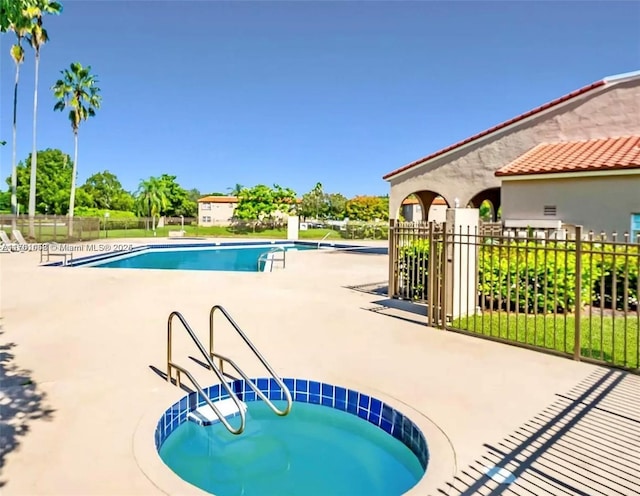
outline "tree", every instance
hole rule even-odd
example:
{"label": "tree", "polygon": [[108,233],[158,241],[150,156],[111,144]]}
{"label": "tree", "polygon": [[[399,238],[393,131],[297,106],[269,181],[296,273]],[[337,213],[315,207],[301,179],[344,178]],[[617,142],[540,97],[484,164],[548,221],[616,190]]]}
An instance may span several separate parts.
{"label": "tree", "polygon": [[328,217],[332,219],[336,219],[341,220],[345,218],[346,214],[346,208],[347,198],[339,193],[335,193],[326,195],[326,199],[328,206]]}
{"label": "tree", "polygon": [[88,178],[83,186],[76,191],[84,190],[92,200],[92,204],[86,206],[101,209],[125,211],[132,211],[134,206],[134,200],[131,194],[125,191],[117,177],[112,173],[108,171],[104,171],[99,173],[94,174]]}
{"label": "tree", "polygon": [[203,196],[198,189],[194,188],[187,191],[187,197],[197,205],[197,201]]}
{"label": "tree", "polygon": [[160,213],[166,209],[168,205],[167,196],[165,188],[165,184],[159,177],[150,177],[149,179],[141,181],[136,195],[136,211],[137,215],[144,216],[152,218],[152,228],[155,233],[155,219],[160,216]]}
{"label": "tree", "polygon": [[239,197],[243,189],[245,189],[243,185],[238,183],[237,183],[231,188],[227,188],[227,191],[228,189],[230,195],[233,196]]}
{"label": "tree", "polygon": [[8,191],[4,191],[0,192],[0,212],[6,212],[10,210],[11,204],[11,193]]}
{"label": "tree", "polygon": [[[11,188],[11,213],[15,215],[17,212],[17,115],[18,93],[20,67],[24,59],[24,49],[21,43],[30,30],[32,20],[28,10],[31,2],[24,0],[16,0],[12,3],[12,8],[6,11],[6,22],[7,28],[13,31],[16,37],[16,43],[11,47],[10,52],[12,58],[15,64],[15,76],[13,100],[12,144],[12,163]],[[15,218],[13,222],[15,226]]]}
{"label": "tree", "polygon": [[273,188],[261,184],[250,188],[243,188],[238,195],[239,201],[237,206],[234,212],[234,216],[241,220],[247,220],[257,222],[262,222],[271,217],[277,212],[284,214],[289,214],[296,205],[296,196],[294,191],[289,188],[284,188],[278,185],[274,185]]}
{"label": "tree", "polygon": [[[36,203],[36,212],[62,215],[68,212],[69,196],[73,166],[70,156],[57,149],[47,149],[38,151],[38,161],[36,181],[37,190]],[[26,159],[18,164],[17,171],[17,199],[18,205],[27,206],[29,199],[32,156],[30,154]],[[11,184],[11,177],[7,177],[6,183]]]}
{"label": "tree", "polygon": [[388,220],[388,197],[368,196],[357,196],[347,201],[345,209],[347,216],[350,220],[371,221],[378,219],[383,220]]}
{"label": "tree", "polygon": [[162,182],[167,201],[166,207],[160,213],[161,215],[174,216],[179,216],[192,217],[196,215],[197,209],[197,200],[192,200],[189,195],[189,192],[180,186],[177,181],[177,175],[162,174],[159,179]]}
{"label": "tree", "polygon": [[52,88],[54,95],[57,100],[53,110],[61,111],[70,108],[68,116],[74,136],[74,167],[72,177],[69,206],[69,236],[73,236],[73,218],[74,214],[78,153],[78,134],[80,123],[95,115],[96,110],[100,108],[101,101],[100,90],[97,86],[97,77],[91,73],[91,66],[83,67],[79,62],[70,63],[70,68],[61,72],[63,76]]}
{"label": "tree", "polygon": [[318,182],[311,191],[303,195],[300,207],[300,213],[304,218],[311,217],[318,219],[327,217],[328,211],[327,195],[324,193],[322,184]]}
{"label": "tree", "polygon": [[33,20],[28,37],[30,43],[35,52],[35,78],[34,93],[33,116],[33,132],[31,173],[29,199],[29,233],[31,237],[35,237],[35,225],[34,218],[36,210],[36,188],[37,166],[37,153],[36,144],[38,87],[40,52],[42,46],[49,40],[47,31],[43,27],[43,14],[59,14],[62,10],[62,6],[57,2],[49,0],[34,0],[32,5],[28,10]]}

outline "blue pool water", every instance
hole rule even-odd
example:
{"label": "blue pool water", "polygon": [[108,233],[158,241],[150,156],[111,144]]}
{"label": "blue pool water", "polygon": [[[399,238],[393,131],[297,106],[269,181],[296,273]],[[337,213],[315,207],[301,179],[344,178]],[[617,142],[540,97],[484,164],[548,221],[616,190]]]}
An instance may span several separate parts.
{"label": "blue pool water", "polygon": [[[98,263],[92,266],[102,268],[158,269],[189,270],[247,271],[252,272],[258,271],[258,260],[260,256],[272,249],[274,245],[267,245],[258,247],[213,248],[209,247],[197,248],[183,248],[151,249]],[[299,250],[315,249],[314,245],[278,245],[284,247],[287,251],[292,249]],[[281,253],[275,253],[277,258],[282,257]],[[264,269],[264,264],[260,264],[260,270]],[[281,262],[276,262],[276,266],[281,266]]]}
{"label": "blue pool water", "polygon": [[[245,433],[238,436],[232,435],[219,423],[204,427],[188,421],[176,428],[160,447],[160,455],[165,464],[186,481],[218,496],[343,496],[398,496],[406,492],[420,480],[425,472],[417,458],[405,444],[376,426],[351,414],[325,406],[295,402],[290,413],[284,417],[276,416],[263,401],[249,401]],[[278,408],[284,408],[285,401],[273,401]],[[237,425],[239,419],[234,418],[231,425]]]}

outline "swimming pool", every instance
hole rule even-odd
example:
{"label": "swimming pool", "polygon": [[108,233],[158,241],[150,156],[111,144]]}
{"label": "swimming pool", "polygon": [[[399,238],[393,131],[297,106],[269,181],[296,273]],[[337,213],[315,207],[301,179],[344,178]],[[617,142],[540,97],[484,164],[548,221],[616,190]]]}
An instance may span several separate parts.
{"label": "swimming pool", "polygon": [[[309,380],[288,378],[283,381],[293,395],[294,402],[290,413],[284,417],[276,416],[241,379],[230,384],[238,397],[248,405],[245,432],[237,436],[231,434],[218,422],[206,427],[189,420],[189,413],[205,403],[204,399],[192,393],[168,409],[158,423],[155,435],[156,448],[163,462],[185,481],[217,496],[246,495],[274,496],[289,495],[344,495],[399,496],[417,484],[424,475],[428,464],[427,443],[419,428],[403,414],[377,399],[346,388]],[[259,389],[279,407],[285,407],[280,388],[271,379],[252,379]],[[217,384],[204,391],[214,401],[225,397]]]}
{"label": "swimming pool", "polygon": [[[68,266],[104,268],[151,269],[229,271],[254,272],[268,270],[270,261],[265,260],[266,254],[275,249],[280,251],[273,254],[276,259],[281,258],[281,251],[302,250],[313,250],[318,249],[318,243],[280,242],[271,243],[210,243],[188,244],[178,246],[172,245],[150,245],[138,247],[128,251],[123,251],[80,258],[72,261]],[[277,267],[282,266],[277,261],[272,263]],[[258,263],[262,255],[262,261]]]}

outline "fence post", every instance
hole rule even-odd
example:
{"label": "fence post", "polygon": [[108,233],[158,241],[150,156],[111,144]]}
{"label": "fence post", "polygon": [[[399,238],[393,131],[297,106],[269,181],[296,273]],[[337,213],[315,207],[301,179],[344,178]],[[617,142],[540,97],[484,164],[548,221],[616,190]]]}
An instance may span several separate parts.
{"label": "fence post", "polygon": [[581,356],[581,320],[582,288],[582,226],[578,225],[575,228],[575,311],[574,340],[574,360],[580,360]]}
{"label": "fence post", "polygon": [[389,268],[388,279],[388,297],[393,298],[396,294],[396,276],[395,272],[396,260],[396,228],[395,230],[396,223],[395,219],[389,219],[388,249],[388,258]]}
{"label": "fence post", "polygon": [[427,311],[428,325],[434,328],[437,301],[436,278],[435,270],[436,264],[436,251],[434,239],[434,221],[428,221],[428,246],[429,251],[428,258],[427,293]]}

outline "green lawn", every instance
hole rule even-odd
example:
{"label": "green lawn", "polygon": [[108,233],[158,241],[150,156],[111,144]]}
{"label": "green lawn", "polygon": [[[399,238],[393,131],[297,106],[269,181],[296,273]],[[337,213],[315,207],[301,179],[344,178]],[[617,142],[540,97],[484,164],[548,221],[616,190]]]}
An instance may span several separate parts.
{"label": "green lawn", "polygon": [[[237,228],[225,226],[201,227],[188,225],[184,227],[186,237],[207,237],[264,238],[287,239],[287,229],[258,229],[254,231],[250,228]],[[82,239],[87,240],[96,239],[99,233],[99,239],[112,238],[150,238],[155,236],[151,229],[116,229],[106,231],[102,230],[98,233],[96,230],[83,232]],[[36,226],[36,236],[39,242],[55,241],[62,242],[66,239],[66,227],[60,226]],[[328,234],[327,242],[345,240],[338,231],[330,229],[311,229],[304,231],[299,231],[299,239],[304,240],[320,240]],[[170,231],[179,231],[181,226],[170,226],[156,229],[156,237],[168,237]],[[25,237],[28,232],[28,226],[19,226]],[[10,235],[10,228],[4,229]]]}
{"label": "green lawn", "polygon": [[[570,315],[529,315],[500,312],[488,314],[465,317],[454,320],[451,327],[488,336],[497,337],[514,342],[523,343],[570,354],[574,352],[575,317]],[[581,317],[581,356],[602,360],[615,365],[632,368],[640,368],[640,321],[635,315],[627,318],[595,315],[591,318],[587,316]]]}
{"label": "green lawn", "polygon": [[[274,238],[287,239],[287,229],[258,229],[254,231],[250,228],[237,228],[225,226],[199,227],[197,226],[185,226],[185,236],[204,237],[249,237]],[[119,230],[111,230],[107,231],[107,237],[114,238],[153,237],[153,231],[141,229],[123,229]],[[312,229],[305,231],[299,231],[299,239],[321,239],[329,232],[328,240],[337,240],[342,239],[339,233],[330,229]],[[156,229],[156,236],[161,237],[167,237],[170,231],[179,231],[181,226],[170,226]],[[105,238],[105,233],[101,232],[101,238]]]}

